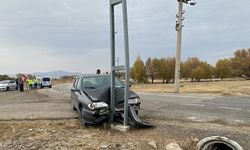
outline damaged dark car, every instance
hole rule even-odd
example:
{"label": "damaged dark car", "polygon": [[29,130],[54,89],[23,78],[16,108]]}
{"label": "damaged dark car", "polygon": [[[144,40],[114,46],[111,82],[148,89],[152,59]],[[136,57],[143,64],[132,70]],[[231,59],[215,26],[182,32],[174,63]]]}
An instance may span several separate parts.
{"label": "damaged dark car", "polygon": [[[108,122],[110,115],[110,97],[111,75],[107,74],[99,75],[84,75],[76,78],[76,79],[71,90],[71,99],[72,109],[79,112],[83,124],[86,125],[95,124],[99,124],[104,122]],[[129,91],[129,98],[128,102],[129,106],[128,118],[130,125],[137,126],[142,126],[147,127],[152,126],[142,122],[138,117],[138,112],[140,108],[140,98],[134,91]],[[124,109],[124,84],[117,78],[115,78],[115,120],[117,121],[122,120]]]}

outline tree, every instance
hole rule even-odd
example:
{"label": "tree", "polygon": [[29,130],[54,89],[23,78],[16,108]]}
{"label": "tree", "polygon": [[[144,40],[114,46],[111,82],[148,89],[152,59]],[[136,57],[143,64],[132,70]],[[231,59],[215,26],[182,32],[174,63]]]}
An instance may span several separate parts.
{"label": "tree", "polygon": [[166,80],[166,84],[167,83],[174,79],[175,69],[175,58],[168,57],[167,59],[165,58],[160,59],[159,62],[159,77],[163,80],[163,84]]}
{"label": "tree", "polygon": [[15,78],[12,78],[7,75],[0,75],[0,81],[5,80],[13,80]]}
{"label": "tree", "polygon": [[156,79],[159,73],[159,62],[157,58],[154,58],[152,61],[150,57],[149,57],[146,62],[146,68],[147,76],[151,78],[151,81],[153,84],[154,80],[155,79]]}
{"label": "tree", "polygon": [[231,62],[232,64],[231,60],[227,59],[223,59],[219,60],[216,64],[216,76],[222,79],[221,80],[225,79],[223,78],[231,77],[232,75],[231,68],[232,70],[231,66]]}
{"label": "tree", "polygon": [[146,83],[147,82],[146,67],[145,67],[143,62],[140,57],[141,56],[138,56],[131,70],[131,76],[136,82],[140,83],[144,82],[142,83]]}
{"label": "tree", "polygon": [[207,61],[200,61],[199,58],[195,57],[191,57],[193,58],[188,58],[186,62],[181,65],[182,70],[181,71],[181,77],[186,78],[184,79],[191,78],[192,83],[196,78],[196,81],[200,81],[202,79],[210,79],[212,75],[213,73],[214,75],[214,67],[206,62]]}
{"label": "tree", "polygon": [[204,76],[205,72],[199,65],[198,67],[192,70],[192,75],[195,80],[199,82],[202,78]]}
{"label": "tree", "polygon": [[243,50],[238,50],[234,53],[234,57],[232,59],[232,69],[233,67],[232,71],[234,75],[239,76],[244,76],[242,75],[249,77],[250,77],[250,49],[244,50],[246,49],[241,49]]}
{"label": "tree", "polygon": [[192,58],[188,58],[186,62],[183,64],[183,68],[184,70],[182,71],[183,73],[182,77],[183,76],[186,78],[191,78],[192,83],[194,79],[195,78],[193,74],[193,70],[197,68],[199,65],[201,61],[200,62],[199,58],[195,57],[190,57]]}
{"label": "tree", "polygon": [[201,61],[199,65],[199,67],[203,69],[204,73],[202,77],[202,79],[210,79],[214,71],[214,67],[209,64],[205,61]]}
{"label": "tree", "polygon": [[162,79],[163,84],[165,81],[166,79],[167,81],[168,76],[168,72],[167,63],[165,58],[161,58],[159,61],[159,78]]}

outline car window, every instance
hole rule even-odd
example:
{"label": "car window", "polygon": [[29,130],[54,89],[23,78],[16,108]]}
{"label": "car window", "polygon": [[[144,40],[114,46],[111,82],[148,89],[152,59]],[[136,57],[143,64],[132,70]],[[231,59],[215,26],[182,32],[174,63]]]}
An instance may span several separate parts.
{"label": "car window", "polygon": [[50,81],[50,78],[42,78],[43,81]]}
{"label": "car window", "polygon": [[97,88],[95,78],[93,77],[85,77],[87,78],[83,78],[82,81],[82,88],[85,89],[93,89]]}
{"label": "car window", "polygon": [[[94,76],[92,77],[87,77],[83,78],[82,83],[82,88],[85,89],[94,89],[108,87],[111,85],[111,77],[109,76]],[[124,84],[117,78],[115,78],[115,86],[120,87],[124,87]]]}
{"label": "car window", "polygon": [[11,82],[10,80],[10,83],[14,83],[16,82],[12,80]]}

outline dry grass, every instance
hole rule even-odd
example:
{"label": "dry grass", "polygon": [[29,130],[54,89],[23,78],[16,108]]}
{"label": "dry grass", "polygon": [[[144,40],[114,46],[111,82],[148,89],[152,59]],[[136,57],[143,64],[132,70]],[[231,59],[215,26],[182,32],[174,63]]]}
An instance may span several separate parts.
{"label": "dry grass", "polygon": [[[188,82],[182,81],[181,84],[181,90],[180,88],[181,93],[195,93],[224,95],[250,95],[250,80],[242,80],[238,79],[236,80],[218,81],[196,82]],[[132,86],[132,89],[137,92],[158,92],[169,93],[173,93],[175,89],[175,87],[173,83],[165,84],[159,83],[155,83],[157,84],[137,84]]]}

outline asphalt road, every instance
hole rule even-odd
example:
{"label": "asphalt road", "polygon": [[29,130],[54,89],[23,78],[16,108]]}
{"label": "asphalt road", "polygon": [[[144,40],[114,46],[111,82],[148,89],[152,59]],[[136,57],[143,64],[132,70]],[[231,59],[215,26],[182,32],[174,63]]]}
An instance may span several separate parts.
{"label": "asphalt road", "polygon": [[[226,136],[240,143],[243,147],[248,148],[250,147],[250,125],[250,97],[215,96],[208,95],[188,94],[150,93],[138,93],[141,98],[142,103],[139,115],[141,119],[149,121],[157,125],[156,131],[161,133],[161,136],[169,135],[174,138],[180,138],[193,136],[201,139],[208,136],[219,135]],[[33,120],[40,119],[52,119],[73,118],[79,114],[72,111],[70,105],[70,89],[72,84],[60,84],[50,89],[48,88],[33,90],[29,92],[21,93],[17,91],[0,92],[0,120],[24,120],[29,119]]]}
{"label": "asphalt road", "polygon": [[149,93],[139,93],[142,103],[142,109],[144,116],[149,117],[157,117],[161,119],[173,119],[188,120],[200,122],[209,122],[233,124],[250,124],[250,97],[248,96],[241,97],[231,96],[214,96],[208,95],[186,94],[171,94]]}
{"label": "asphalt road", "polygon": [[[142,102],[140,116],[148,118],[155,118],[173,120],[182,120],[202,122],[228,123],[231,124],[250,124],[250,97],[217,96],[206,95],[188,94],[150,93],[138,93]],[[14,119],[37,118],[55,118],[72,117],[76,115],[71,111],[69,103],[70,95],[70,89],[72,84],[61,84],[51,88],[39,89],[36,91],[42,95],[36,95],[29,93],[20,93],[16,91],[4,92],[0,92],[2,99],[4,95],[8,99],[1,100],[0,111],[1,115],[0,119]],[[11,95],[13,98],[8,100]],[[49,94],[49,97],[45,96]]]}
{"label": "asphalt road", "polygon": [[[141,98],[142,103],[141,108],[141,116],[149,118],[153,118],[179,120],[183,120],[201,122],[210,122],[226,124],[250,124],[250,96],[215,96],[211,95],[191,94],[186,94],[164,93],[137,93]],[[71,87],[71,84],[65,84],[49,90],[57,94],[63,94],[66,96]]]}

